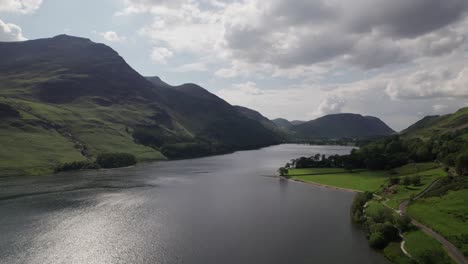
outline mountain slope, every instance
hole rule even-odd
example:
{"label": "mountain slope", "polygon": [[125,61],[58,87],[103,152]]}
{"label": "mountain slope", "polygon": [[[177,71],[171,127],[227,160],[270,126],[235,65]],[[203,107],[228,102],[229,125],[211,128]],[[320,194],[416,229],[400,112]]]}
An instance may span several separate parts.
{"label": "mountain slope", "polygon": [[291,129],[297,138],[306,139],[316,139],[325,138],[329,139],[344,138],[364,138],[378,136],[390,135],[396,133],[377,117],[364,116],[356,114],[332,114],[310,121],[298,125],[294,125]]}
{"label": "mountain slope", "polygon": [[86,39],[62,35],[52,38],[18,42],[0,43],[0,145],[0,174],[38,174],[50,172],[52,168],[63,162],[91,159],[104,152],[126,152],[134,154],[140,160],[148,160],[198,156],[278,143],[277,137],[261,124],[242,115],[232,106],[198,86],[190,84],[173,87],[155,79],[151,82],[136,72],[112,49],[102,44],[98,44]]}
{"label": "mountain slope", "polygon": [[468,140],[468,107],[465,107],[452,114],[442,115],[444,116],[427,116],[417,122],[401,132],[402,135],[408,137],[412,137],[429,138],[433,136],[437,136],[449,133],[456,134],[456,136],[460,136],[466,140]]}
{"label": "mountain slope", "polygon": [[271,120],[277,127],[288,130],[289,129],[294,125],[289,121],[287,119],[281,118],[277,118],[272,120]]}

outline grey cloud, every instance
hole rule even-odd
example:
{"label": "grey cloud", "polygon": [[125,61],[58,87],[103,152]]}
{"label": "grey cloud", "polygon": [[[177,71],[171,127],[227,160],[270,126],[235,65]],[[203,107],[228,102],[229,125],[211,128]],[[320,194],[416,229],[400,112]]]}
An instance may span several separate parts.
{"label": "grey cloud", "polygon": [[[366,69],[378,68],[391,64],[409,62],[420,57],[439,56],[449,53],[463,45],[467,31],[461,32],[452,30],[447,26],[465,19],[468,8],[468,1],[464,0],[393,0],[363,0],[351,1],[299,0],[290,1],[282,0],[274,0],[270,6],[259,11],[254,23],[239,26],[227,24],[225,36],[226,45],[238,58],[252,62],[269,63],[285,68],[301,65],[309,65],[329,60],[343,60],[348,63]],[[286,45],[277,44],[284,41]]]}
{"label": "grey cloud", "polygon": [[468,1],[464,0],[396,0],[390,1],[386,0],[361,0],[357,1],[348,1],[349,4],[345,5],[348,12],[344,13],[345,17],[349,20],[351,27],[359,32],[369,32],[375,29],[379,29],[394,37],[407,37],[412,38],[442,28],[455,22],[462,18],[466,14],[468,7]]}

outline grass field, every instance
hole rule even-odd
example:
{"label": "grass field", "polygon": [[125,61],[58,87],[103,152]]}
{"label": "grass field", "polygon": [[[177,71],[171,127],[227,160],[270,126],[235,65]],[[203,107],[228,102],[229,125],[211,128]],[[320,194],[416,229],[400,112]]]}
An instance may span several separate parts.
{"label": "grass field", "polygon": [[446,195],[439,197],[432,197],[418,200],[409,206],[408,211],[411,217],[413,217],[442,235],[461,249],[465,256],[468,256],[468,207],[467,203],[468,199],[468,189],[457,191],[451,191]]}
{"label": "grass field", "polygon": [[[321,184],[335,187],[363,191],[377,191],[388,179],[388,172],[384,171],[370,171],[348,172],[341,169],[293,169],[288,171],[292,179]],[[324,174],[316,174],[321,172]],[[311,175],[303,175],[305,174],[313,174]]]}
{"label": "grass field", "polygon": [[421,263],[429,263],[423,259],[424,257],[429,258],[434,262],[430,263],[449,264],[453,263],[451,259],[447,254],[440,243],[436,240],[419,230],[414,230],[404,234],[405,238],[405,247],[411,256],[417,260]]}

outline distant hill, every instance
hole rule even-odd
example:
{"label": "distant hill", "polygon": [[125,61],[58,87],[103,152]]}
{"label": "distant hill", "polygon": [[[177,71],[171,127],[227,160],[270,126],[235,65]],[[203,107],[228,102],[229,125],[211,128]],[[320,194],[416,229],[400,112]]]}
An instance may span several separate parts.
{"label": "distant hill", "polygon": [[90,159],[103,152],[127,152],[133,154],[140,160],[193,157],[269,145],[280,142],[279,136],[259,122],[247,117],[225,101],[194,84],[171,86],[157,77],[145,78],[130,67],[119,54],[106,45],[95,43],[87,39],[63,35],[57,37],[19,42],[0,42],[0,157],[0,175],[19,174],[36,174],[47,173],[60,163]]}
{"label": "distant hill", "polygon": [[285,132],[272,121],[267,118],[260,113],[252,109],[246,107],[238,106],[234,106],[238,112],[239,112],[248,118],[258,122],[262,124],[263,126],[279,136],[283,139],[287,138]]}
{"label": "distant hill", "polygon": [[271,120],[276,126],[283,129],[288,129],[288,130],[294,125],[291,122],[283,118],[279,118]]}
{"label": "distant hill", "polygon": [[295,133],[295,138],[306,139],[327,139],[350,138],[366,138],[378,136],[382,136],[394,134],[395,132],[382,121],[375,117],[344,113],[345,114],[333,114],[329,115],[291,127],[290,129]]}
{"label": "distant hill", "polygon": [[456,113],[439,116],[427,116],[417,122],[401,132],[401,135],[408,137],[412,137],[429,138],[433,136],[446,134],[448,133],[457,134],[454,136],[459,136],[468,142],[468,107],[459,109]]}

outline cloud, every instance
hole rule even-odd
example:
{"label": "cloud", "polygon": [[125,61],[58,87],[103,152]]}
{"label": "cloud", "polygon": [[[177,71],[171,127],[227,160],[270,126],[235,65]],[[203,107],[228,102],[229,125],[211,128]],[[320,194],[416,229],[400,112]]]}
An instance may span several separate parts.
{"label": "cloud", "polygon": [[6,12],[24,14],[30,14],[35,12],[41,5],[43,1],[41,0],[0,0],[0,12]]}
{"label": "cloud", "polygon": [[171,69],[175,72],[179,72],[183,73],[188,72],[204,72],[208,71],[207,65],[204,63],[199,62],[197,63],[190,63],[181,65],[173,69]]}
{"label": "cloud", "polygon": [[1,20],[0,21],[0,41],[22,41],[27,40],[22,34],[22,28],[14,24],[8,23],[6,23]]}
{"label": "cloud", "polygon": [[228,101],[256,109],[270,117],[284,117],[294,119],[314,118],[322,114],[346,111],[378,116],[391,122],[392,126],[398,129],[421,117],[441,110],[432,106],[439,105],[449,106],[443,111],[451,111],[467,102],[468,4],[467,0],[357,0],[353,1],[337,0],[243,0],[124,0],[126,7],[116,15],[146,14],[151,17],[151,22],[143,26],[137,33],[162,50],[153,49],[153,60],[164,64],[169,57],[186,58],[203,58],[175,68],[181,72],[205,69],[200,65],[211,65],[216,84],[227,86],[216,93]]}
{"label": "cloud", "polygon": [[100,34],[104,39],[110,42],[120,42],[125,40],[127,38],[117,35],[119,34],[114,31],[108,31],[100,33]]}
{"label": "cloud", "polygon": [[154,47],[151,54],[151,60],[156,63],[165,64],[167,63],[167,59],[173,56],[173,52],[166,48],[162,47]]}
{"label": "cloud", "polygon": [[453,98],[468,97],[468,67],[463,67],[456,69],[445,67],[438,67],[440,68],[429,70],[423,70],[412,73],[407,76],[390,81],[386,89],[387,94],[394,99],[413,99],[448,98]]}
{"label": "cloud", "polygon": [[320,116],[331,114],[341,113],[343,108],[345,104],[345,99],[340,96],[333,95],[326,97],[319,105],[315,114],[315,115]]}

